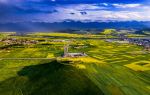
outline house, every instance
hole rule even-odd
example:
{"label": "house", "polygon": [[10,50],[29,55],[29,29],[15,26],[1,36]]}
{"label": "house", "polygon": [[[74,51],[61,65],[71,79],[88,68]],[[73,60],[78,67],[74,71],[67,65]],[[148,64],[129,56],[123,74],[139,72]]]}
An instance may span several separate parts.
{"label": "house", "polygon": [[64,54],[63,57],[77,57],[88,56],[84,53],[66,53],[68,54]]}
{"label": "house", "polygon": [[79,53],[69,53],[68,51],[69,45],[65,45],[67,46],[64,46],[64,52],[63,57],[78,57],[87,56],[87,54],[83,53],[85,52]]}

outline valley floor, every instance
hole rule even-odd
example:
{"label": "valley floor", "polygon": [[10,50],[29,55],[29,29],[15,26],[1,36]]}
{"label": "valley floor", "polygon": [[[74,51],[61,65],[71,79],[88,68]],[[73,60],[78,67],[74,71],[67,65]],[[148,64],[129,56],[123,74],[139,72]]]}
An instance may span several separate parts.
{"label": "valley floor", "polygon": [[[35,36],[33,34],[27,37],[23,37],[19,36],[14,38],[23,39],[27,39],[36,40],[40,41],[36,44],[28,45],[7,45],[7,47],[1,43],[0,56],[0,95],[150,95],[150,52],[145,50],[141,47],[132,44],[124,43],[111,42],[107,42],[103,39],[97,39],[98,36],[94,36],[93,35],[94,39],[90,37],[83,40],[82,35],[78,36],[77,33],[73,39],[71,34],[67,34],[67,38],[63,38],[64,34],[57,36],[53,34],[50,34],[50,39],[49,37]],[[88,56],[72,58],[66,57],[67,58],[62,58],[64,47],[64,45],[69,43],[69,52],[85,52]]]}

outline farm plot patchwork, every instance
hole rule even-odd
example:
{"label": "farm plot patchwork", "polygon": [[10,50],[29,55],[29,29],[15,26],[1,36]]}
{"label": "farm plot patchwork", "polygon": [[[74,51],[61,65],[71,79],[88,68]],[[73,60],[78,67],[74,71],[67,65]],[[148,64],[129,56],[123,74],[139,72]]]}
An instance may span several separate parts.
{"label": "farm plot patchwork", "polygon": [[[69,52],[84,52],[88,55],[87,57],[71,58],[60,58],[63,53],[63,48],[65,43],[57,42],[40,42],[34,46],[21,48],[16,48],[14,47],[0,50],[0,58],[54,58],[58,57],[57,60],[44,60],[40,59],[28,60],[3,60],[5,59],[0,60],[0,95],[44,95],[104,95],[150,95],[150,68],[149,64],[150,60],[150,53],[137,46],[124,43],[125,44],[119,43],[110,43],[103,40],[89,39],[79,39],[78,36],[76,40],[74,37],[70,43]],[[49,41],[58,39],[54,39],[48,38],[43,38]],[[69,34],[68,37],[72,37]],[[54,36],[54,34],[49,36]]]}

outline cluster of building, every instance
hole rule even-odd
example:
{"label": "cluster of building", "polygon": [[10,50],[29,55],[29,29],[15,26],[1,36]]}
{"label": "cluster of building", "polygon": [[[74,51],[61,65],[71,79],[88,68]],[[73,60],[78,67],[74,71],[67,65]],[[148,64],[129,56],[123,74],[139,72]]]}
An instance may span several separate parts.
{"label": "cluster of building", "polygon": [[142,38],[144,39],[140,38],[141,39],[135,38],[129,38],[124,40],[130,41],[128,42],[131,43],[141,46],[143,46],[145,50],[146,50],[150,51],[150,39],[146,39]]}
{"label": "cluster of building", "polygon": [[63,57],[78,57],[87,56],[87,54],[83,52],[76,52],[72,53],[68,52],[69,46],[68,44],[64,46],[64,52]]}
{"label": "cluster of building", "polygon": [[135,44],[139,46],[143,46],[145,50],[150,51],[150,38],[129,38],[124,35],[125,34],[120,34],[119,36],[119,40],[120,40],[130,43]]}
{"label": "cluster of building", "polygon": [[66,40],[58,39],[54,39],[56,40],[52,40],[51,42],[66,42]]}
{"label": "cluster of building", "polygon": [[4,38],[6,39],[1,39],[0,42],[2,42],[6,45],[12,45],[16,44],[25,45],[37,44],[38,42],[39,41],[33,40],[22,39],[10,38]]}
{"label": "cluster of building", "polygon": [[144,47],[145,50],[150,51],[150,38],[129,38],[124,35],[125,34],[121,34],[117,36],[119,37],[118,38],[110,39],[106,39],[107,42],[112,42],[125,43],[129,43],[133,44]]}

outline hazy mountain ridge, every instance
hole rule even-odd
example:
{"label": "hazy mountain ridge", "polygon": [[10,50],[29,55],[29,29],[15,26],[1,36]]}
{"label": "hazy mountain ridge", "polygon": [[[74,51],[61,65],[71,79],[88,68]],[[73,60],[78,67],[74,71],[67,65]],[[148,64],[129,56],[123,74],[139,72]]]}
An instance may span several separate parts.
{"label": "hazy mountain ridge", "polygon": [[35,32],[39,31],[37,32],[45,31],[43,32],[52,31],[60,31],[64,30],[62,31],[69,30],[102,30],[107,28],[122,29],[135,29],[139,30],[144,29],[148,29],[149,31],[150,27],[150,22],[148,21],[143,22],[133,21],[117,22],[77,22],[71,21],[67,21],[65,22],[53,23],[37,22],[32,22],[28,23],[30,22],[16,23],[6,23],[0,24],[0,31],[12,31],[23,32],[21,31],[26,32]]}

